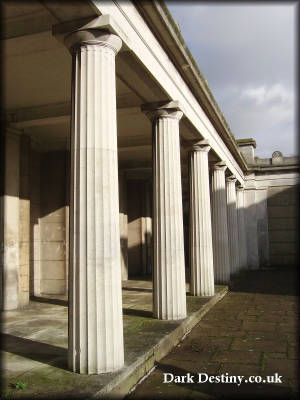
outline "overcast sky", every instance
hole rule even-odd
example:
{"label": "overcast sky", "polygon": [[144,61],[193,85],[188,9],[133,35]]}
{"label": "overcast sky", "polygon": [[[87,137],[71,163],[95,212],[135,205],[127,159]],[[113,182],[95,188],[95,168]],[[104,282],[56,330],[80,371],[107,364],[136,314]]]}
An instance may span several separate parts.
{"label": "overcast sky", "polygon": [[297,13],[296,2],[242,3],[244,2],[230,3],[222,2],[218,3],[197,1],[189,2],[165,1],[174,19],[179,25],[183,37],[195,59],[236,138],[253,138],[257,141],[256,155],[260,157],[270,157],[275,150],[280,150],[285,156],[298,154],[295,116],[296,82],[295,78],[296,68],[296,19]]}

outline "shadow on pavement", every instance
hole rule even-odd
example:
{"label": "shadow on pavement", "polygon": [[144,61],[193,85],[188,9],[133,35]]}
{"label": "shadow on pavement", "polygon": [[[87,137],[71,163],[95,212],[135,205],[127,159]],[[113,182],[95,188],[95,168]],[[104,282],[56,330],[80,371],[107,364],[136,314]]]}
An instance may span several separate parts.
{"label": "shadow on pavement", "polygon": [[60,368],[67,369],[67,349],[44,343],[29,339],[18,337],[8,334],[1,333],[1,349],[7,352],[36,361]]}
{"label": "shadow on pavement", "polygon": [[[299,271],[294,268],[283,267],[281,268],[274,268],[264,269],[242,272],[237,276],[233,277],[230,287],[230,291],[235,292],[257,293],[266,294],[299,296]],[[270,271],[273,277],[270,280]],[[248,279],[243,279],[244,275]]]}

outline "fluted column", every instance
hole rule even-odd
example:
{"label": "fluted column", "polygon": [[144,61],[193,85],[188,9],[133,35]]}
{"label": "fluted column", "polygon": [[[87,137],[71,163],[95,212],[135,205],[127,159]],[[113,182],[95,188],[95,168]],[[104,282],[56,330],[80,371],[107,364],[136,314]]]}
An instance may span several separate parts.
{"label": "fluted column", "polygon": [[122,367],[124,363],[121,281],[118,181],[116,110],[116,93],[115,56],[122,44],[118,36],[101,30],[94,29],[78,31],[66,36],[65,43],[73,55],[72,104],[71,160],[70,233],[70,274],[69,297],[69,366],[74,372],[93,374],[113,371]]}
{"label": "fluted column", "polygon": [[247,250],[246,231],[244,211],[244,189],[242,186],[238,186],[236,190],[237,202],[237,220],[238,226],[239,248],[239,268],[242,269],[247,269]]}
{"label": "fluted column", "polygon": [[190,153],[190,254],[191,276],[191,283],[190,290],[192,295],[199,296],[214,296],[214,280],[213,259],[212,236],[211,219],[210,196],[209,181],[208,158],[208,154],[210,147],[206,141],[202,141],[194,144]]}
{"label": "fluted column", "polygon": [[147,105],[142,108],[152,121],[153,127],[153,237],[154,256],[153,260],[154,264],[153,277],[154,286],[153,301],[153,310],[155,318],[171,320],[186,318],[186,299],[185,276],[182,194],[180,154],[179,123],[182,114],[176,102],[165,104]]}
{"label": "fluted column", "polygon": [[226,165],[223,161],[212,165],[212,215],[213,245],[214,265],[215,283],[228,284],[230,280],[230,271],[229,248],[228,240],[227,217],[226,189],[225,186],[225,175]]}
{"label": "fluted column", "polygon": [[228,229],[229,244],[230,266],[230,270],[231,274],[237,273],[239,269],[239,239],[238,232],[237,215],[236,194],[236,190],[235,185],[237,178],[233,175],[226,178],[227,209]]}

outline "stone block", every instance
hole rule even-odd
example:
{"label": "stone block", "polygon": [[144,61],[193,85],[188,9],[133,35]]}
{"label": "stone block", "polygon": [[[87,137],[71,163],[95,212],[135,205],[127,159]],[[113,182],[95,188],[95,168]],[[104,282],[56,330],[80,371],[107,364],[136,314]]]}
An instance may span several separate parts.
{"label": "stone block", "polygon": [[19,277],[19,291],[28,292],[29,290],[29,277],[26,273],[26,275],[20,274]]}
{"label": "stone block", "polygon": [[30,221],[30,201],[26,199],[20,199],[19,202],[19,216],[20,220]]}
{"label": "stone block", "polygon": [[296,254],[294,255],[282,255],[274,254],[274,256],[271,252],[270,259],[270,264],[273,266],[292,266],[294,265],[299,266],[299,259]]}
{"label": "stone block", "polygon": [[33,273],[33,280],[38,279],[40,279],[40,269],[41,261],[39,260],[31,260],[30,263],[30,271],[34,272]]}
{"label": "stone block", "polygon": [[2,200],[3,201],[6,213],[5,214],[5,218],[3,221],[4,227],[3,225],[4,233],[4,243],[13,243],[18,241],[19,229],[19,198],[17,197],[5,195]]}
{"label": "stone block", "polygon": [[65,225],[59,222],[47,222],[43,221],[41,225],[41,240],[44,241],[64,241],[65,239]]}
{"label": "stone block", "polygon": [[65,261],[42,261],[41,264],[41,273],[42,279],[49,279],[51,280],[56,279],[60,280],[61,279],[65,279],[66,273],[66,268]]}
{"label": "stone block", "polygon": [[298,217],[299,215],[299,211],[298,207],[292,206],[272,206],[268,207],[268,214],[269,218],[291,218]]}
{"label": "stone block", "polygon": [[33,293],[35,296],[39,296],[41,293],[41,288],[40,290],[41,283],[40,279],[36,278],[37,279],[33,279],[32,285],[33,291]]}
{"label": "stone block", "polygon": [[65,280],[53,279],[42,279],[40,285],[41,285],[40,288],[41,294],[65,294],[65,289],[66,287]]}
{"label": "stone block", "polygon": [[30,243],[29,241],[25,242],[21,241],[19,243],[19,263],[20,265],[27,264],[29,263],[30,251]]}
{"label": "stone block", "polygon": [[30,236],[30,225],[29,220],[20,219],[19,224],[19,237],[21,242],[29,242]]}
{"label": "stone block", "polygon": [[299,238],[299,232],[295,230],[288,230],[284,231],[271,231],[269,237],[270,235],[270,242],[280,242],[287,243],[285,242],[292,243],[298,242]]}
{"label": "stone block", "polygon": [[65,258],[65,246],[63,242],[41,242],[40,246],[41,248],[41,260],[46,261],[63,261]]}
{"label": "stone block", "polygon": [[278,195],[272,197],[268,199],[268,205],[271,206],[286,206],[290,204],[290,197],[288,193],[280,193],[282,194]]}
{"label": "stone block", "polygon": [[298,223],[298,221],[294,218],[270,218],[268,222],[268,225],[269,231],[275,230],[273,231],[278,231],[283,230],[281,231],[292,230],[296,230]]}
{"label": "stone block", "polygon": [[19,267],[19,273],[20,275],[29,276],[29,263],[25,264],[20,264]]}
{"label": "stone block", "polygon": [[65,207],[59,207],[59,208],[54,210],[54,211],[49,212],[48,214],[43,216],[42,219],[43,222],[64,222],[65,220]]}
{"label": "stone block", "polygon": [[29,302],[29,290],[25,291],[21,291],[19,294],[19,307],[23,307],[26,306]]}
{"label": "stone block", "polygon": [[30,238],[32,242],[40,241],[40,224],[38,223],[31,223],[31,238]]}
{"label": "stone block", "polygon": [[33,260],[40,260],[41,258],[41,254],[40,243],[41,242],[38,241],[34,242],[32,247],[32,251],[30,255],[30,259]]}
{"label": "stone block", "polygon": [[273,255],[295,255],[300,250],[296,249],[298,248],[298,243],[272,243],[271,241],[270,248],[270,254]]}

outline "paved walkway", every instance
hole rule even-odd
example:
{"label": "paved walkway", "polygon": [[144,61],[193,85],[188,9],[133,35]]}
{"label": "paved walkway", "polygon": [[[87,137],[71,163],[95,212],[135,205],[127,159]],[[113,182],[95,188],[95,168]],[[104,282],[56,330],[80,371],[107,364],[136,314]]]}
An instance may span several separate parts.
{"label": "paved walkway", "polygon": [[[254,399],[289,399],[298,398],[299,380],[299,343],[298,324],[299,300],[297,288],[299,280],[294,271],[289,269],[250,271],[241,274],[233,283],[230,292],[217,304],[206,315],[184,340],[167,356],[157,364],[157,368],[128,396],[128,400],[143,399],[181,399],[206,398],[229,399],[233,398]],[[282,384],[256,384],[244,383],[240,385],[224,383],[197,383],[198,373],[210,375],[244,375],[245,379],[250,376],[259,375],[263,377],[277,373],[282,377]],[[170,373],[174,375],[185,376],[188,372],[195,376],[194,383],[163,383],[163,373]],[[200,376],[205,379],[205,375]]]}

